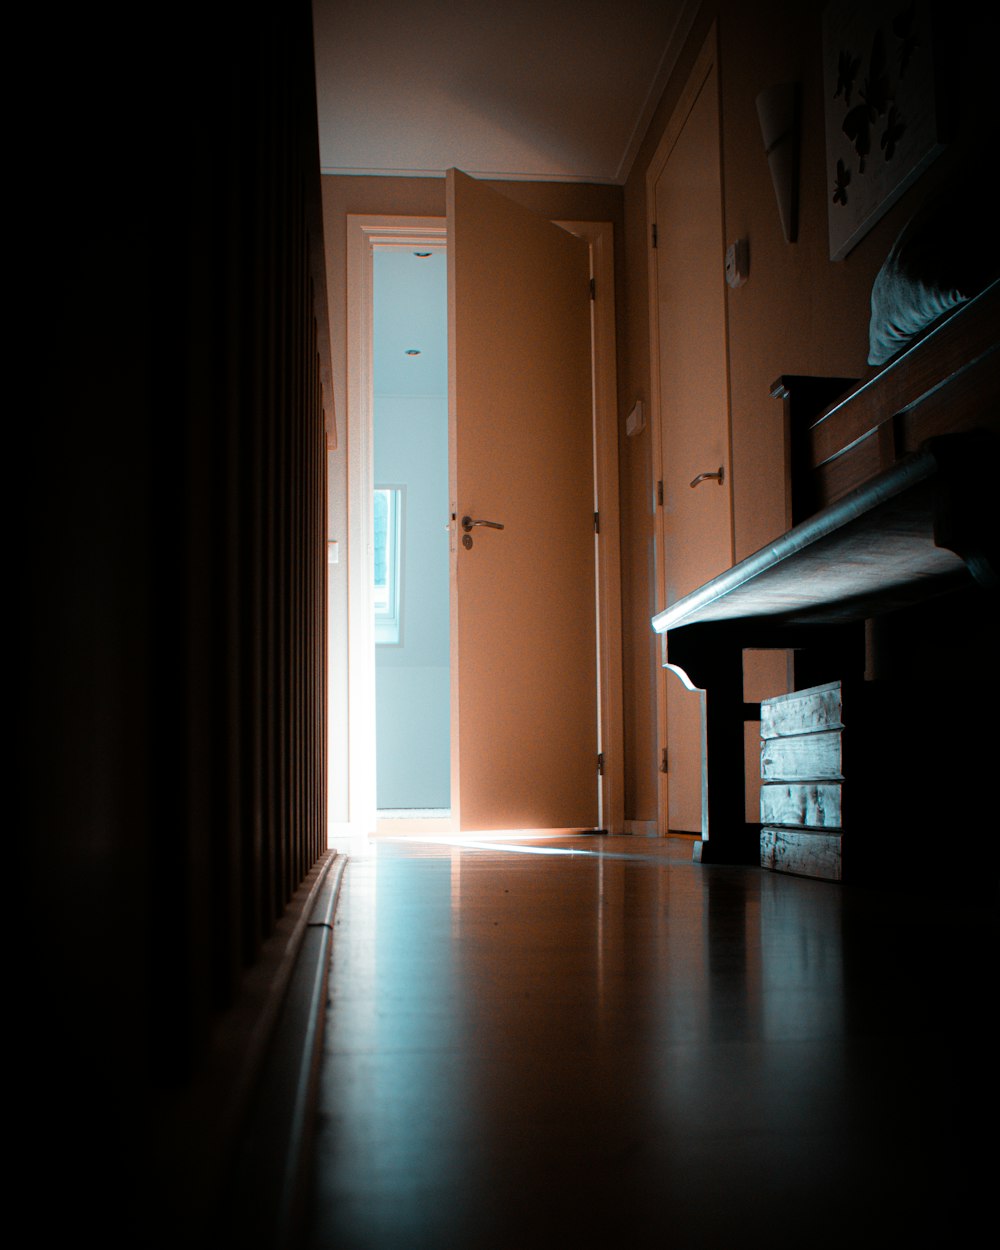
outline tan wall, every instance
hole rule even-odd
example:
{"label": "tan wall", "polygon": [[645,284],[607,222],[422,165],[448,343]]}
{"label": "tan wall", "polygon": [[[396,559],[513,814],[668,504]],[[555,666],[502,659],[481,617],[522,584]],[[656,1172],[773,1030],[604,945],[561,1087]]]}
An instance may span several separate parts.
{"label": "tan wall", "polygon": [[[779,0],[748,5],[739,0],[704,4],[654,116],[625,187],[625,267],[619,369],[620,411],[626,413],[637,398],[648,404],[650,389],[646,271],[648,228],[645,205],[645,174],[693,62],[713,21],[717,22],[722,99],[722,144],[726,240],[749,240],[750,276],[744,287],[727,291],[733,451],[732,469],[736,557],[745,557],[786,528],[780,402],[769,398],[770,383],[785,372],[866,378],[873,371],[866,365],[869,299],[872,280],[900,228],[925,195],[961,169],[996,116],[996,105],[985,100],[989,74],[975,72],[971,63],[990,46],[966,22],[956,21],[955,32],[967,32],[965,48],[954,58],[962,68],[961,91],[951,97],[957,110],[956,129],[948,149],[842,262],[828,259],[827,206],[820,53],[822,0]],[[653,524],[650,425],[634,439],[621,434],[626,752],[626,817],[649,820],[656,816],[656,742],[654,675],[658,658],[649,622],[653,611]],[[795,243],[784,241],[754,103],[762,88],[790,80],[801,85],[802,121],[799,233]]]}
{"label": "tan wall", "polygon": [[[951,98],[956,127],[947,150],[842,262],[827,259],[827,203],[820,57],[822,0],[769,0],[749,6],[741,0],[709,0],[702,7],[652,119],[624,188],[512,182],[497,184],[509,196],[552,217],[615,222],[622,529],[623,637],[627,819],[656,819],[658,749],[654,688],[659,655],[650,620],[653,614],[653,481],[651,460],[645,173],[712,22],[717,23],[722,101],[722,146],[726,240],[748,239],[751,271],[747,285],[727,293],[733,448],[732,470],[736,556],[741,559],[786,528],[780,402],[769,397],[771,382],[784,373],[866,377],[868,302],[872,280],[898,231],[922,198],[966,165],[998,113],[986,96],[992,78],[983,63],[992,45],[968,18],[963,2],[949,4],[955,39],[964,31],[964,46],[951,56],[963,71]],[[345,218],[347,213],[444,215],[443,179],[326,177],[323,181],[328,280],[332,308],[334,392],[344,432],[346,289]],[[783,239],[754,102],[761,88],[788,80],[801,84],[802,120],[799,230],[794,244]],[[346,540],[346,437],[331,458],[331,536]],[[344,565],[331,571],[331,670],[337,672],[336,651],[346,637],[346,598],[336,590]],[[623,421],[637,399],[644,402],[648,424],[636,438],[626,438]],[[335,716],[331,759],[339,758]]]}

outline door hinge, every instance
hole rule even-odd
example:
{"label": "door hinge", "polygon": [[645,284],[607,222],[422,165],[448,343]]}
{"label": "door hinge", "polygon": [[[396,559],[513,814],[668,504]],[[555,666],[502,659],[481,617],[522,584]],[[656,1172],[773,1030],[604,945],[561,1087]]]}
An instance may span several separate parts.
{"label": "door hinge", "polygon": [[668,752],[666,747],[663,747],[661,753],[660,773],[668,773]]}
{"label": "door hinge", "polygon": [[596,297],[596,283],[594,278],[589,279],[589,285],[590,299],[593,301]]}
{"label": "door hinge", "polygon": [[597,771],[600,776],[604,776],[604,757],[603,753],[598,753],[597,758]]}
{"label": "door hinge", "polygon": [[663,481],[658,479],[656,490],[656,500],[658,506],[662,507],[664,503],[664,494]]}
{"label": "door hinge", "polygon": [[594,530],[595,534],[600,534],[599,519],[599,512],[594,511]]}
{"label": "door hinge", "polygon": [[658,233],[657,224],[653,223],[651,227],[652,239],[652,246],[654,249],[658,247]]}

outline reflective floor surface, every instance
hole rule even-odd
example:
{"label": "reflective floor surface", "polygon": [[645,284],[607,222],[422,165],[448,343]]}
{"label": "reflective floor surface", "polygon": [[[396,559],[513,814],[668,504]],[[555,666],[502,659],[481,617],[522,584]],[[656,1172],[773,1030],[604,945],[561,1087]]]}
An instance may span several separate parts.
{"label": "reflective floor surface", "polygon": [[598,1244],[616,1248],[972,1246],[985,1213],[992,1225],[996,1171],[996,915],[988,910],[922,895],[869,892],[742,868],[694,865],[689,841],[591,836],[574,839],[448,843],[378,840],[351,847],[336,914],[308,1250],[518,1250]]}

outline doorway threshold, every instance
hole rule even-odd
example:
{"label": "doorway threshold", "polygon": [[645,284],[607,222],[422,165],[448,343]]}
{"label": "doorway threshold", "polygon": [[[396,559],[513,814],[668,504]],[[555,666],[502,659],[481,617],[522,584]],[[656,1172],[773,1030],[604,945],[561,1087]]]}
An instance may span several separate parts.
{"label": "doorway threshold", "polygon": [[448,833],[453,830],[451,808],[393,808],[391,809],[378,809],[376,816],[376,834],[388,834]]}
{"label": "doorway threshold", "polygon": [[377,816],[378,820],[426,818],[449,818],[451,814],[450,808],[394,808],[390,809],[378,809]]}

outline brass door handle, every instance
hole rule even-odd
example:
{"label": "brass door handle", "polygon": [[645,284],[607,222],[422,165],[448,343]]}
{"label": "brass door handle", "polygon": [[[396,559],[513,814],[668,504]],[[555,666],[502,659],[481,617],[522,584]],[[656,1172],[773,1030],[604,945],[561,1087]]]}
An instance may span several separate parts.
{"label": "brass door handle", "polygon": [[724,467],[720,466],[716,472],[704,472],[695,477],[690,483],[691,488],[696,487],[700,482],[710,479],[715,479],[721,487],[724,480]]}

